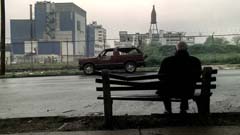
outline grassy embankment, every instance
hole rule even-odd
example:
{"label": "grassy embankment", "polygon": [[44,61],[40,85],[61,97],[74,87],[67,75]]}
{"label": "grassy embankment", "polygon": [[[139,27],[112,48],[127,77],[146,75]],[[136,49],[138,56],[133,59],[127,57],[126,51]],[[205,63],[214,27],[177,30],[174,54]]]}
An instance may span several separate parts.
{"label": "grassy embankment", "polygon": [[[224,65],[230,67],[236,66],[234,67],[239,68],[240,68],[240,46],[232,45],[219,45],[221,46],[215,45],[196,45],[192,46],[189,46],[189,51],[191,55],[198,57],[201,61],[203,65]],[[147,66],[153,67],[155,66],[159,66],[162,60],[166,57],[173,55],[175,51],[175,47],[173,46],[153,46],[145,48],[144,52],[148,55],[148,58],[146,60]]]}
{"label": "grassy embankment", "polygon": [[6,75],[2,76],[0,76],[0,78],[9,78],[26,77],[32,77],[47,76],[51,76],[70,75],[78,75],[82,73],[78,70],[78,66],[76,63],[62,64],[56,63],[54,64],[32,64],[34,65],[28,64],[23,64],[7,65],[6,69],[7,69]]}

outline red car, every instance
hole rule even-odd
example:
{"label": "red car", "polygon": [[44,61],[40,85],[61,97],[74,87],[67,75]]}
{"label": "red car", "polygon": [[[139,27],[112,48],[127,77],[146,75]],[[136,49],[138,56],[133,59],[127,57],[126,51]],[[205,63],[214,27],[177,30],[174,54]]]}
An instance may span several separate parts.
{"label": "red car", "polygon": [[97,57],[93,58],[91,58],[79,59],[79,64],[80,70],[83,70],[86,75],[94,74],[95,70],[106,69],[125,69],[126,72],[131,73],[135,72],[137,67],[142,66],[144,66],[144,57],[142,52],[138,49],[134,47],[130,47],[132,48],[112,48],[106,49],[100,53]]}

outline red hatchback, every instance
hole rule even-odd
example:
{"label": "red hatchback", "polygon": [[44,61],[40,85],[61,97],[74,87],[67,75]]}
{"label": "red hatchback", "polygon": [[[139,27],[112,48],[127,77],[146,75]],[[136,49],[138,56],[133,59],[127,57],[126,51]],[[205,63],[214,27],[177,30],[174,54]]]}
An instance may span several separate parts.
{"label": "red hatchback", "polygon": [[96,71],[94,70],[109,69],[125,69],[126,72],[131,73],[135,72],[137,67],[142,66],[144,66],[144,57],[142,52],[138,49],[134,47],[130,47],[132,48],[112,48],[106,49],[100,53],[97,57],[93,58],[89,58],[79,59],[79,64],[80,70],[83,70],[85,74],[89,75],[94,73]]}

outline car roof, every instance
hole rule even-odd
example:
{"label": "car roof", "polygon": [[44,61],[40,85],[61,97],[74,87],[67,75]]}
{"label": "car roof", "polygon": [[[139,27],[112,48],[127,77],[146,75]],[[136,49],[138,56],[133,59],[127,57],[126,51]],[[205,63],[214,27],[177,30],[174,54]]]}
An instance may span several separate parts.
{"label": "car roof", "polygon": [[109,51],[114,51],[112,50],[117,49],[119,51],[124,52],[128,52],[135,49],[139,50],[135,47],[123,47],[119,48],[121,47],[117,47],[115,48],[109,48],[104,50]]}

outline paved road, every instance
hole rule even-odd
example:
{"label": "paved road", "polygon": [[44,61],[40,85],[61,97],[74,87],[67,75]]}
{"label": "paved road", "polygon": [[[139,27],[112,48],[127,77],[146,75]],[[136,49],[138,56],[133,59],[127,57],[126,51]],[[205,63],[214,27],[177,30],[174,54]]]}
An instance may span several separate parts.
{"label": "paved road", "polygon": [[61,77],[42,77],[36,78],[6,79],[0,80],[0,117],[20,117],[43,116],[65,115],[72,114],[77,114],[81,115],[83,111],[89,112],[91,111],[87,109],[91,106],[101,104],[101,103],[96,101],[95,83],[93,77],[77,76],[67,76]]}
{"label": "paved road", "polygon": [[[0,79],[0,118],[26,117],[43,116],[54,116],[58,115],[69,116],[96,115],[101,115],[103,111],[102,101],[95,100],[98,94],[95,90],[96,86],[95,81],[95,76],[85,77],[87,76],[67,76],[61,77],[50,77],[28,78],[6,79]],[[211,106],[211,111],[215,112],[240,111],[240,70],[221,70],[217,78],[217,89],[212,97]],[[162,113],[164,109],[162,103],[156,102],[136,102],[116,101],[114,104],[114,113],[122,115],[127,113],[130,114],[139,114]],[[196,112],[196,105],[192,102],[190,102],[190,112]],[[173,110],[178,113],[178,104],[174,104]]]}

